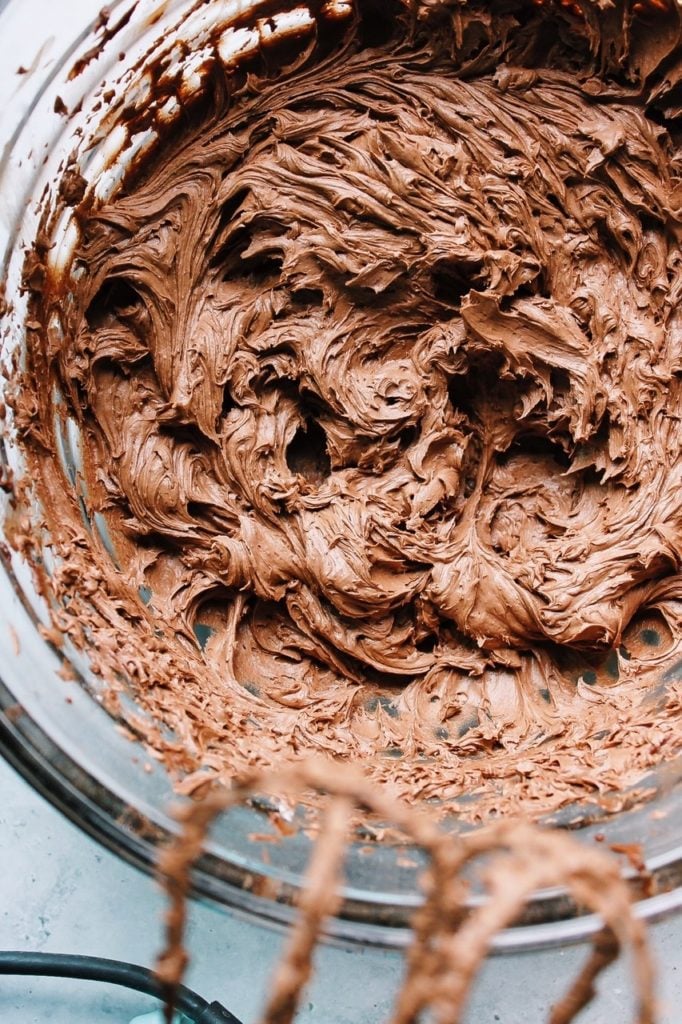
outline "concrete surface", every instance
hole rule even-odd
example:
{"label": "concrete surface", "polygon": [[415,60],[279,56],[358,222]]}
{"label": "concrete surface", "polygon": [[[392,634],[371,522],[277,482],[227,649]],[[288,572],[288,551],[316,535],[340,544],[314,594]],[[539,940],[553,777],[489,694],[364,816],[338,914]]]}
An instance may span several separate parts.
{"label": "concrete surface", "polygon": [[[39,797],[13,770],[0,760],[0,948],[79,953],[151,963],[160,945],[163,901],[153,881],[96,844]],[[211,905],[192,905],[189,947],[193,960],[187,982],[208,999],[219,999],[246,1024],[256,1022],[264,988],[282,937]],[[379,1024],[387,1019],[401,969],[400,954],[366,949],[347,950],[325,947],[319,951],[317,976],[305,997],[299,1019],[304,1024]],[[541,1024],[548,1009],[585,953],[580,949],[490,958],[480,978],[466,1017],[467,1024]],[[136,1016],[154,1010],[154,1000],[87,982],[1,978],[0,983],[0,1020],[5,1024],[127,1024]],[[682,915],[651,928],[661,973],[659,1024],[679,1024],[682,1020],[682,920]],[[618,964],[603,979],[599,999],[579,1017],[580,1024],[625,1024],[630,1018],[629,969]]]}

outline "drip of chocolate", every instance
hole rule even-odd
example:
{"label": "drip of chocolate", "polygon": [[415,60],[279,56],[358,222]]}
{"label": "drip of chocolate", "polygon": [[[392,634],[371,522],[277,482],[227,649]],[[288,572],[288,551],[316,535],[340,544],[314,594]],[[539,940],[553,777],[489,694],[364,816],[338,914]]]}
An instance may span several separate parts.
{"label": "drip of chocolate", "polygon": [[[37,409],[29,436],[62,566],[55,585],[71,595],[59,626],[94,647],[99,672],[114,682],[121,668],[133,679],[139,703],[176,732],[177,741],[137,722],[147,739],[183,770],[202,769],[184,785],[313,750],[365,762],[369,773],[413,799],[437,798],[453,809],[462,794],[479,795],[463,812],[473,817],[521,807],[535,815],[592,792],[625,791],[651,765],[680,749],[680,682],[652,701],[648,689],[682,650],[682,455],[682,281],[680,247],[680,148],[675,130],[680,74],[680,16],[676,7],[656,18],[621,7],[438,3],[379,5],[362,2],[338,46],[308,45],[294,72],[273,82],[254,73],[233,82],[214,67],[214,88],[107,204],[84,197],[76,209],[82,235],[72,280],[44,273],[40,253],[28,260],[37,326],[58,317],[63,335],[35,330],[19,408]],[[84,531],[77,506],[55,468],[50,388],[56,381],[87,440],[88,509],[104,514],[119,565]],[[73,594],[82,578],[95,581],[86,594]]]}

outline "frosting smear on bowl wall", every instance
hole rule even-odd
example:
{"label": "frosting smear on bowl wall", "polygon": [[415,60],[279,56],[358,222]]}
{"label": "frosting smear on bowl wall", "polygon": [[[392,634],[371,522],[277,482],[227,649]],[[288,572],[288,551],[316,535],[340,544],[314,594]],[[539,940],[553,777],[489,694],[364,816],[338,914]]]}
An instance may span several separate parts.
{"label": "frosting smear on bowl wall", "polygon": [[[114,700],[123,673],[155,725],[129,713],[127,721],[185,777],[183,787],[316,751],[355,761],[410,800],[434,800],[474,821],[499,812],[543,814],[589,796],[613,810],[640,796],[645,771],[679,752],[682,639],[682,347],[679,142],[680,18],[677,8],[431,3],[359,4],[294,19],[279,52],[281,75],[263,46],[247,67],[208,61],[205,88],[109,197],[102,200],[72,171],[61,192],[80,229],[73,264],[61,271],[47,265],[48,229],[27,259],[26,284],[32,295],[26,370],[13,399],[55,552],[55,625],[91,655]],[[59,418],[69,413],[83,435],[85,498],[80,506],[55,459]],[[106,522],[107,546],[83,520]]]}

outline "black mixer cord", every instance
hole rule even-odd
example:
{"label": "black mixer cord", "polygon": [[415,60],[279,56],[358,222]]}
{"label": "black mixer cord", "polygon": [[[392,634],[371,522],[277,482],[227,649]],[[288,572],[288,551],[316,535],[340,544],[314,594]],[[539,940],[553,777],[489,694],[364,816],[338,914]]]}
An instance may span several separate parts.
{"label": "black mixer cord", "polygon": [[[150,969],[124,962],[88,956],[63,954],[0,951],[0,975],[43,976],[97,981],[120,986],[150,995],[162,1000],[164,996],[164,988]],[[238,1019],[217,1002],[209,1003],[186,986],[178,986],[173,1000],[175,1008],[195,1024],[241,1024]]]}

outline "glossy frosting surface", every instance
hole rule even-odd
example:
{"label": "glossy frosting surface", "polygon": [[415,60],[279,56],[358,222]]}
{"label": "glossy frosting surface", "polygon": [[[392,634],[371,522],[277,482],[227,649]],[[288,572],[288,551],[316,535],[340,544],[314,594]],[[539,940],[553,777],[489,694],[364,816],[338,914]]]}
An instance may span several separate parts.
{"label": "glossy frosting surface", "polygon": [[[186,788],[208,777],[314,750],[357,761],[410,799],[479,799],[460,808],[473,818],[500,810],[544,812],[574,799],[624,788],[680,743],[678,682],[652,700],[651,686],[680,651],[682,518],[682,347],[679,141],[671,127],[680,23],[676,14],[634,26],[622,15],[542,10],[426,4],[389,26],[361,6],[341,45],[320,55],[311,42],[293,71],[271,83],[255,75],[236,83],[217,74],[211,95],[107,205],[95,205],[70,178],[65,200],[76,205],[81,232],[74,282],[36,275],[40,252],[27,266],[36,294],[32,369],[18,403],[52,507],[66,593],[86,573],[97,581],[60,612],[59,626],[75,638],[86,623],[105,678],[122,663],[142,702],[176,737],[137,722],[149,741],[190,775]],[[105,516],[119,566],[92,543],[53,466],[47,381],[57,381],[88,442],[89,509]],[[43,329],[57,310],[64,337]],[[642,52],[635,29],[650,32],[650,47]]]}

